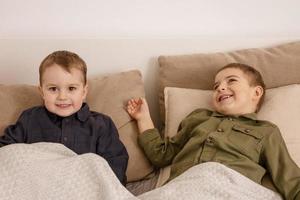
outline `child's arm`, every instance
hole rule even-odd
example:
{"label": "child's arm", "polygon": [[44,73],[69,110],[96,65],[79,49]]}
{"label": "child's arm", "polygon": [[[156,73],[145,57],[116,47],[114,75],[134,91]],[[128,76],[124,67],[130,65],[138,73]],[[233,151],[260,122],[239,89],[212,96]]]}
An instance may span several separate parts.
{"label": "child's arm", "polygon": [[148,158],[152,164],[158,167],[162,167],[170,164],[173,158],[179,150],[179,148],[177,148],[178,144],[172,145],[173,144],[163,140],[160,135],[159,131],[155,128],[150,116],[149,108],[147,103],[144,98],[138,98],[136,99],[130,99],[127,104],[127,111],[133,119],[137,120],[137,123],[140,135],[138,138],[138,142],[143,149]]}
{"label": "child's arm", "polygon": [[136,99],[132,99],[128,101],[127,107],[127,111],[130,115],[130,116],[136,120],[138,125],[139,131],[139,133],[143,133],[145,131],[149,129],[153,129],[154,127],[150,114],[148,105],[145,99],[143,98],[140,98]]}
{"label": "child's arm", "polygon": [[300,169],[292,159],[289,154],[286,146],[284,141],[278,128],[276,127],[272,133],[266,138],[266,142],[263,151],[263,156],[266,163],[265,163],[268,170],[276,187],[285,198],[286,199],[291,199],[300,200]]}
{"label": "child's arm", "polygon": [[28,117],[27,116],[28,113],[23,112],[20,117],[14,125],[9,125],[4,131],[4,135],[0,137],[0,147],[11,144],[16,143],[24,143],[26,139],[25,133],[25,129],[27,122]]}
{"label": "child's arm", "polygon": [[118,131],[110,117],[106,117],[101,118],[103,119],[97,122],[102,123],[103,123],[103,127],[99,130],[99,133],[100,137],[97,142],[97,154],[101,156],[106,160],[117,177],[124,186],[126,183],[126,172],[128,161],[128,154],[126,149],[122,142],[120,141]]}
{"label": "child's arm", "polygon": [[[207,120],[207,116],[206,112],[198,111],[192,113],[182,121],[180,125],[179,132],[174,137],[170,138],[166,138],[162,139],[160,134],[157,129],[155,129],[151,120],[148,107],[145,99],[141,98],[142,99],[132,99],[128,102],[127,109],[128,113],[135,119],[136,119],[141,133],[138,138],[138,142],[143,149],[148,158],[154,166],[159,167],[163,167],[171,164],[173,159],[183,147],[189,139],[192,131],[194,127]],[[194,118],[195,114],[198,117]]]}

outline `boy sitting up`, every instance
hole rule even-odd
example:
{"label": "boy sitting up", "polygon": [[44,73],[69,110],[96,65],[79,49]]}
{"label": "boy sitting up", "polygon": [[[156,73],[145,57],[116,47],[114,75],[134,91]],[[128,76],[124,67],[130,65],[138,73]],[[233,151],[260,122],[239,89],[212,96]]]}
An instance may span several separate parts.
{"label": "boy sitting up", "polygon": [[61,143],[78,154],[89,153],[94,153],[103,157],[108,163],[119,180],[125,185],[126,179],[126,171],[128,159],[128,153],[119,138],[118,132],[112,120],[107,116],[103,114],[91,111],[88,106],[84,101],[86,97],[88,89],[87,81],[86,77],[87,71],[86,63],[76,54],[68,51],[56,51],[46,57],[42,62],[39,69],[40,91],[45,105],[31,108],[23,112],[15,124],[7,127],[5,130],[5,135],[0,138],[0,146],[16,143],[25,143],[46,142]]}
{"label": "boy sitting up", "polygon": [[187,116],[181,123],[177,135],[171,138],[162,139],[157,129],[155,129],[151,119],[147,103],[144,99],[130,99],[127,105],[127,111],[137,121],[140,133],[139,138],[140,145],[144,150],[147,156],[153,164],[158,167],[163,167],[171,164],[171,173],[168,182],[195,165],[206,162],[218,162],[234,170],[260,184],[264,175],[268,172],[278,191],[283,195],[285,199],[293,199],[300,200],[300,169],[291,158],[287,150],[285,143],[277,126],[267,121],[258,120],[255,113],[259,110],[264,98],[265,86],[262,78],[259,72],[253,68],[244,64],[232,63],[225,66],[219,70],[215,77],[214,90],[212,100],[215,111],[203,109],[197,109]]}

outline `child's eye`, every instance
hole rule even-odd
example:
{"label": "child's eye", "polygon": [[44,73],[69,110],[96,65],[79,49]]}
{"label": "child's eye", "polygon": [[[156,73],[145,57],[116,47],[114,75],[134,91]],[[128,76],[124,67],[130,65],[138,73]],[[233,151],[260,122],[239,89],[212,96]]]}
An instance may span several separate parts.
{"label": "child's eye", "polygon": [[236,79],[232,78],[231,78],[227,81],[230,83],[237,81]]}
{"label": "child's eye", "polygon": [[75,87],[69,87],[69,91],[74,91],[78,88]]}
{"label": "child's eye", "polygon": [[57,87],[49,87],[48,90],[53,92],[57,91]]}
{"label": "child's eye", "polygon": [[219,86],[220,85],[214,85],[213,90],[217,90]]}

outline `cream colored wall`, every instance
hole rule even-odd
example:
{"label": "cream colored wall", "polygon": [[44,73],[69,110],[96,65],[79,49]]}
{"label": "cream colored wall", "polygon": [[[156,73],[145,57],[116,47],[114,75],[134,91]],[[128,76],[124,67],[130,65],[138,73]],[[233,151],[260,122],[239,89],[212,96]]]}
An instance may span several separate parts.
{"label": "cream colored wall", "polygon": [[265,47],[291,41],[300,40],[300,37],[288,38],[228,38],[207,38],[203,37],[201,38],[155,39],[151,38],[129,39],[0,39],[0,83],[5,84],[19,84],[23,83],[32,84],[38,84],[38,67],[41,61],[46,55],[55,50],[64,49],[76,52],[88,63],[88,74],[90,77],[100,74],[106,74],[134,69],[139,69],[142,73],[145,85],[146,96],[149,102],[151,113],[157,126],[160,124],[158,105],[158,64],[157,59],[159,55],[172,55],[196,53],[206,53],[222,51],[227,51],[245,48],[260,47]]}
{"label": "cream colored wall", "polygon": [[296,0],[184,0],[89,0],[85,1],[79,0],[0,0],[0,34],[2,38],[46,38],[84,38],[118,38],[128,37],[132,38],[141,37],[163,37],[167,38],[208,36],[221,37],[227,36],[240,37],[246,37],[299,36],[300,30],[300,26],[296,25],[300,22],[300,1]]}

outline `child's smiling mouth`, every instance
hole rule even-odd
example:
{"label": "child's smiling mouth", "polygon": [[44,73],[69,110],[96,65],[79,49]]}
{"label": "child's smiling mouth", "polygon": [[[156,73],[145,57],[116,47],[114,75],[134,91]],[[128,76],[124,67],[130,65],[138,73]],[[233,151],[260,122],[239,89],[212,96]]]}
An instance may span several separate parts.
{"label": "child's smiling mouth", "polygon": [[228,94],[224,94],[224,95],[219,96],[218,101],[219,102],[223,101],[233,96],[233,95]]}
{"label": "child's smiling mouth", "polygon": [[62,108],[66,108],[70,106],[72,104],[56,104],[57,107]]}

